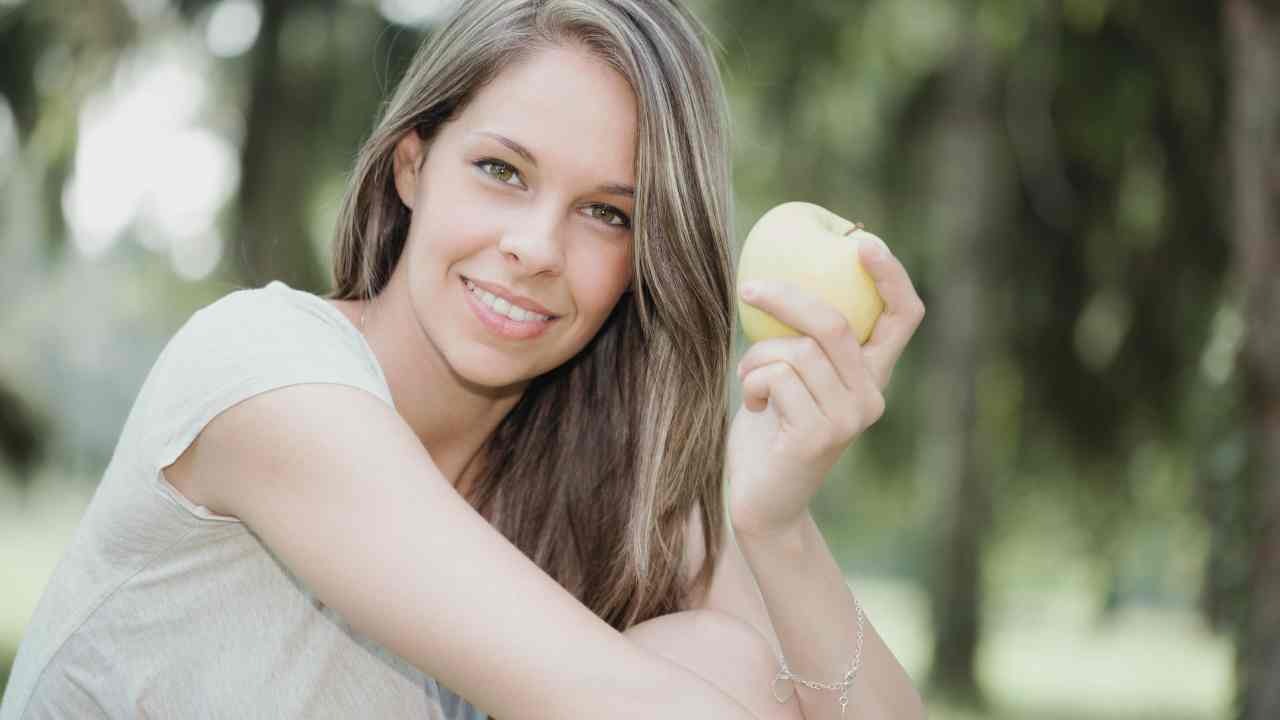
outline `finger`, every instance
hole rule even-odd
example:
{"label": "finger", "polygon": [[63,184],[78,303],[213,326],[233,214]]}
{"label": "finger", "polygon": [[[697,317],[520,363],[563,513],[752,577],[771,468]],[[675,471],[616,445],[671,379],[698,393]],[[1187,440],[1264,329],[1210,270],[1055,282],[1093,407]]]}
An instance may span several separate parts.
{"label": "finger", "polygon": [[885,303],[885,309],[875,324],[873,332],[867,343],[862,347],[865,366],[882,390],[888,387],[893,369],[909,341],[923,320],[925,308],[906,270],[899,260],[873,238],[860,243],[859,257]]}
{"label": "finger", "polygon": [[779,362],[755,368],[743,378],[744,405],[752,412],[762,412],[771,403],[783,422],[792,427],[814,427],[824,422],[815,400],[793,369],[785,363]]}
{"label": "finger", "polygon": [[815,339],[804,336],[769,339],[752,344],[739,363],[737,374],[740,379],[759,367],[779,362],[786,363],[794,370],[806,387],[824,416],[832,421],[840,422],[847,419],[855,401],[850,390],[844,383],[830,359]]}
{"label": "finger", "polygon": [[864,374],[861,346],[844,316],[834,307],[817,295],[793,284],[778,281],[756,280],[743,286],[740,293],[744,302],[757,307],[802,334],[814,338],[830,359],[846,388],[857,388]]}

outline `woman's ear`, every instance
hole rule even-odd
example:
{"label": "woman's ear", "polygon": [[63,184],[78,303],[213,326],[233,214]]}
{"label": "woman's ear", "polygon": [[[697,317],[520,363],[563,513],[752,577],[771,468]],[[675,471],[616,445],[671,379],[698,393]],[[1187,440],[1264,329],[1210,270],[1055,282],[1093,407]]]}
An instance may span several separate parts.
{"label": "woman's ear", "polygon": [[394,176],[397,193],[403,204],[412,212],[415,203],[426,144],[415,128],[405,132],[396,145],[393,156]]}

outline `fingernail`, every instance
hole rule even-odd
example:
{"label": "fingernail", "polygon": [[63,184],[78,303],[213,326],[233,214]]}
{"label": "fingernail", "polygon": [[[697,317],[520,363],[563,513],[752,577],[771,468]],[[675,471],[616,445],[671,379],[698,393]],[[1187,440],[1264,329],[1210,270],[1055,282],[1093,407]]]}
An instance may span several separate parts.
{"label": "fingernail", "polygon": [[759,286],[754,283],[747,283],[742,286],[740,291],[742,298],[746,300],[751,300],[756,298],[759,293]]}
{"label": "fingernail", "polygon": [[884,242],[879,238],[873,235],[869,235],[863,239],[864,245],[868,246],[873,257],[880,258],[887,257],[889,253],[888,249]]}

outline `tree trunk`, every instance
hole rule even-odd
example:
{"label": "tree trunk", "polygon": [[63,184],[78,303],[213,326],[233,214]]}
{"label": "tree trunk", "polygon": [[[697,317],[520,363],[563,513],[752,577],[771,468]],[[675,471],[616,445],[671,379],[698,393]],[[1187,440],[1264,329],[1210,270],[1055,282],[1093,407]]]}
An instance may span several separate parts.
{"label": "tree trunk", "polygon": [[981,693],[976,681],[975,662],[982,626],[982,557],[991,510],[977,418],[977,379],[987,341],[990,298],[982,275],[988,256],[983,241],[998,222],[1002,198],[1001,164],[995,161],[997,134],[991,111],[993,61],[981,44],[972,38],[945,77],[934,153],[931,236],[939,254],[929,321],[934,327],[932,427],[930,433],[935,450],[930,481],[941,483],[936,560],[930,584],[930,603],[936,639],[929,683],[938,691],[966,702],[981,704]]}
{"label": "tree trunk", "polygon": [[1280,718],[1280,211],[1280,40],[1280,6],[1261,0],[1228,0],[1225,6],[1225,26],[1230,86],[1230,116],[1228,128],[1231,165],[1231,220],[1235,278],[1242,284],[1245,334],[1237,366],[1242,375],[1248,455],[1246,474],[1253,514],[1248,607],[1239,638],[1237,655],[1241,717],[1247,720]]}
{"label": "tree trunk", "polygon": [[296,0],[275,0],[263,4],[263,19],[257,46],[253,51],[246,139],[242,153],[242,179],[239,194],[239,218],[237,235],[230,242],[235,280],[242,285],[258,286],[277,278],[295,288],[314,291],[328,289],[306,229],[307,190],[313,186],[307,172],[314,167],[307,118],[324,118],[327,114],[326,91],[316,75],[325,75],[326,67],[287,67],[283,32],[291,14],[306,11]]}

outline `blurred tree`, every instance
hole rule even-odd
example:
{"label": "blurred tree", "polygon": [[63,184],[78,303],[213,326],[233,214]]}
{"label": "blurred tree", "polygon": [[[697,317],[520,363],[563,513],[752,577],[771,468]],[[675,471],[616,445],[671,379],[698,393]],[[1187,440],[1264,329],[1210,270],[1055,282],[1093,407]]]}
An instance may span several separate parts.
{"label": "blurred tree", "polygon": [[1002,162],[995,53],[984,43],[973,23],[966,23],[954,57],[939,82],[940,93],[934,129],[932,185],[926,192],[932,211],[930,236],[938,239],[934,261],[949,270],[936,279],[932,296],[930,375],[934,401],[925,429],[936,446],[940,498],[929,585],[935,644],[930,683],[938,691],[971,704],[982,704],[976,671],[977,650],[982,628],[982,566],[992,515],[989,479],[992,470],[979,416],[978,385],[981,368],[991,360],[993,349],[999,347],[987,259],[994,231],[1006,223],[1011,187],[1007,165]]}
{"label": "blurred tree", "polygon": [[47,421],[30,408],[26,400],[0,380],[0,460],[4,460],[17,471],[17,477],[25,481],[39,460],[43,458],[46,442],[48,425]]}
{"label": "blurred tree", "polygon": [[[40,137],[46,145],[40,149],[45,153],[31,168],[43,174],[40,180],[54,198],[60,197],[60,189],[70,171],[74,147],[74,125],[81,101],[103,77],[120,50],[137,37],[123,9],[117,3],[94,3],[87,6],[65,0],[50,1],[0,9],[0,94],[12,104],[19,138]],[[26,484],[49,444],[50,419],[40,412],[19,386],[0,376],[0,459],[14,467],[18,483]],[[35,209],[42,215],[51,231],[41,238],[46,249],[45,258],[51,266],[67,248],[65,229],[59,202]]]}
{"label": "blurred tree", "polygon": [[[341,70],[331,52],[333,1],[303,3],[296,0],[274,0],[263,5],[262,27],[252,55],[247,129],[241,157],[242,177],[239,195],[239,212],[232,246],[236,277],[242,285],[256,287],[277,278],[294,287],[315,291],[327,288],[327,278],[311,242],[307,242],[308,172],[319,165],[309,156],[320,146],[312,140],[317,127],[304,119],[328,117],[336,95],[330,90]],[[296,44],[306,43],[324,49],[290,65],[288,47],[284,32],[289,23],[307,23],[302,31],[319,37],[293,38]]]}
{"label": "blurred tree", "polygon": [[1280,45],[1280,3],[1264,0],[1229,0],[1226,5],[1226,26],[1231,84],[1229,130],[1232,186],[1232,236],[1235,252],[1234,271],[1241,285],[1246,332],[1239,360],[1245,394],[1248,459],[1246,479],[1250,504],[1251,549],[1247,609],[1237,636],[1240,715],[1244,720],[1280,718],[1280,209]]}
{"label": "blurred tree", "polygon": [[[337,196],[360,142],[372,125],[382,97],[420,43],[421,32],[390,27],[372,3],[332,0],[316,3],[288,1],[261,3],[262,21],[256,42],[245,57],[224,60],[218,70],[232,97],[243,97],[243,125],[239,193],[221,219],[230,239],[213,293],[218,296],[231,287],[257,286],[277,277],[300,289],[324,293],[329,287],[326,246],[331,231],[319,219],[336,214]],[[110,87],[117,63],[139,44],[166,41],[181,33],[198,40],[218,0],[190,0],[144,5],[114,1],[84,5],[68,0],[50,0],[0,7],[0,93],[12,104],[27,160],[23,169],[32,175],[47,201],[36,209],[43,217],[44,271],[52,272],[73,249],[63,211],[63,189],[73,169],[80,112],[87,97]],[[41,437],[51,429],[14,403],[23,395],[0,380],[4,411],[0,418],[0,458],[9,456],[20,465],[19,480],[28,481],[27,465],[35,455],[30,439]]]}
{"label": "blurred tree", "polygon": [[[325,190],[328,178],[347,174],[359,143],[371,128],[382,98],[422,39],[414,31],[398,43],[399,31],[390,34],[372,4],[321,0],[313,2],[275,0],[263,4],[260,32],[248,59],[245,138],[241,148],[241,178],[230,245],[228,280],[238,286],[258,286],[277,278],[296,288],[316,292],[328,291],[330,280],[323,251],[326,239],[311,238],[317,193]],[[216,0],[180,0],[181,12],[194,24]],[[381,39],[385,33],[391,36],[384,49]]]}
{"label": "blurred tree", "polygon": [[[892,412],[873,430],[875,445],[901,450],[918,434],[926,471],[920,491],[941,514],[922,512],[920,523],[933,532],[933,593],[937,639],[932,677],[941,684],[975,691],[973,659],[981,638],[984,537],[1008,525],[1001,509],[1018,496],[1052,497],[1073,510],[1115,608],[1144,591],[1130,580],[1138,570],[1116,550],[1148,509],[1139,498],[1166,496],[1165,478],[1143,470],[1146,447],[1178,448],[1197,435],[1202,418],[1184,411],[1200,376],[1200,360],[1226,277],[1227,248],[1220,194],[1222,56],[1217,3],[1189,3],[1155,8],[1135,2],[1009,2],[998,0],[779,4],[739,0],[717,4],[717,26],[725,40],[741,153],[736,159],[742,205],[758,211],[786,197],[850,208],[884,233],[911,271],[930,311],[917,345],[933,349],[928,390],[895,382]],[[921,462],[901,454],[884,458],[891,466]],[[1002,180],[1009,163],[1015,183]]]}

